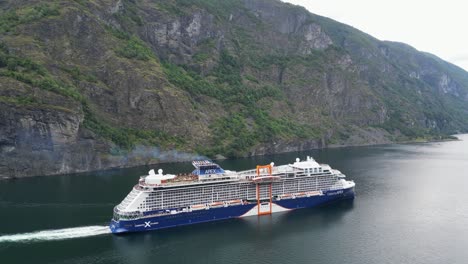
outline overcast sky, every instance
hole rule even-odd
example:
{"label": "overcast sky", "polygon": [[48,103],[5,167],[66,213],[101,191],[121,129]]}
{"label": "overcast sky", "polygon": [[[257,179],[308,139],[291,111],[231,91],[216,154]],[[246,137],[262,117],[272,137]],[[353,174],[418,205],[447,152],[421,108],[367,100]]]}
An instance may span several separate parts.
{"label": "overcast sky", "polygon": [[468,71],[468,0],[445,0],[441,1],[429,0],[351,0],[282,0],[294,4],[303,6],[313,13],[331,18],[340,22],[350,25],[379,39],[395,41],[407,43],[419,50],[432,53],[463,68]]}

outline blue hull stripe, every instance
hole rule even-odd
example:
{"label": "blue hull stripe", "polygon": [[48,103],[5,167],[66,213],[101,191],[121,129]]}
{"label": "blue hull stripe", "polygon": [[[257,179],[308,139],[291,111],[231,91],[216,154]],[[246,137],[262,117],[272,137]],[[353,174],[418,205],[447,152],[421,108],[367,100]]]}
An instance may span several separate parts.
{"label": "blue hull stripe", "polygon": [[316,196],[310,197],[300,198],[285,200],[275,201],[276,204],[285,208],[290,209],[311,208],[328,202],[333,201],[344,199],[353,198],[354,196],[354,189],[348,189],[346,190],[336,190],[332,191],[324,192],[324,195],[320,196]]}
{"label": "blue hull stripe", "polygon": [[[124,220],[116,221],[112,220],[110,224],[110,228],[113,233],[138,232],[167,228],[206,222],[222,220],[239,217],[243,215],[256,206],[256,204],[251,204],[241,205],[194,211],[175,214],[144,218],[133,220]],[[354,188],[349,189],[324,192],[324,195],[285,200],[273,201],[278,205],[287,209],[311,208],[328,202],[346,199],[350,199],[354,198]]]}

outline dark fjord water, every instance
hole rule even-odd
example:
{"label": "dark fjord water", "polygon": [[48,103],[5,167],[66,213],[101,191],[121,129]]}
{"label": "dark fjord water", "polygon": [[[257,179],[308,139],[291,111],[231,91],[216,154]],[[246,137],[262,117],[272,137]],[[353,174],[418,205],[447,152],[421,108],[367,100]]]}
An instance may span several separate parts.
{"label": "dark fjord water", "polygon": [[[112,207],[125,197],[140,175],[145,174],[148,168],[129,169],[83,175],[69,175],[54,177],[42,177],[0,182],[0,263],[18,263],[204,263],[393,263],[468,263],[468,135],[460,135],[464,141],[335,149],[224,161],[220,164],[227,169],[242,170],[273,161],[277,164],[292,162],[296,157],[309,155],[340,170],[356,182],[356,200],[342,202],[315,209],[305,209],[292,212],[203,224],[125,236],[110,235],[106,225],[112,214]],[[174,173],[192,170],[190,163],[161,165],[166,172]]]}

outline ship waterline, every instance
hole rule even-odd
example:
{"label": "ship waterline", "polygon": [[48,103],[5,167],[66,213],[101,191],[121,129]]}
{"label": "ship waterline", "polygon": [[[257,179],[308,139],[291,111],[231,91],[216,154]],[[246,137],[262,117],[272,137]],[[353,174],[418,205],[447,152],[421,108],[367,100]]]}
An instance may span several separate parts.
{"label": "ship waterline", "polygon": [[237,172],[224,170],[217,164],[210,161],[194,161],[195,170],[188,174],[172,175],[168,174],[164,175],[161,169],[157,174],[151,169],[147,176],[142,176],[138,183],[121,203],[114,208],[114,215],[109,227],[113,233],[120,233],[146,231],[247,216],[266,215],[278,212],[296,209],[314,207],[328,202],[354,198],[354,182],[345,180],[345,175],[326,164],[319,164],[312,157],[307,157],[303,162],[298,157],[295,162],[291,164],[276,166],[272,163],[268,165],[259,166],[255,169]]}

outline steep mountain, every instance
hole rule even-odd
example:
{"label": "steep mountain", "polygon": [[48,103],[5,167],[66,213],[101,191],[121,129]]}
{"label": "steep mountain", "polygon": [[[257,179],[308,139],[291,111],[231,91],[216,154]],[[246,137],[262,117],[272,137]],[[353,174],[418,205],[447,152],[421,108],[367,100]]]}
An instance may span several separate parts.
{"label": "steep mountain", "polygon": [[419,52],[406,44],[381,41],[351,27],[308,12],[304,8],[272,0],[79,0],[71,1],[7,0],[0,3],[0,176],[14,177],[75,172],[189,159],[196,155],[235,157],[343,145],[359,145],[423,139],[444,138],[451,133],[468,130],[468,73],[461,69],[430,54]]}

